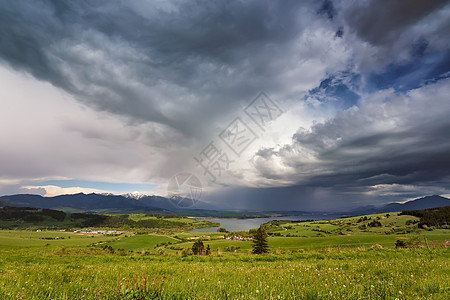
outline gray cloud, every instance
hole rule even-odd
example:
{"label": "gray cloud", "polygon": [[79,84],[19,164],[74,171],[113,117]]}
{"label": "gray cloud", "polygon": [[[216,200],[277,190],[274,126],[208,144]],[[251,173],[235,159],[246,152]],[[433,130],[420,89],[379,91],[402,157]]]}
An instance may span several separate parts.
{"label": "gray cloud", "polygon": [[[284,178],[297,178],[297,185],[330,188],[341,190],[363,187],[367,189],[377,185],[425,185],[447,188],[450,176],[450,159],[448,155],[450,151],[450,122],[448,118],[450,107],[448,100],[449,80],[443,81],[411,91],[405,96],[389,92],[370,99],[358,108],[352,108],[323,123],[316,124],[308,131],[303,129],[294,134],[292,144],[283,146],[277,151],[270,149],[263,149],[256,154],[255,164],[263,177],[281,176],[278,169],[269,170],[266,166],[272,165],[266,161],[281,157],[284,165],[290,170],[284,174]],[[305,153],[310,154],[313,158],[305,157]]]}
{"label": "gray cloud", "polygon": [[374,45],[385,45],[391,43],[397,39],[408,26],[412,25],[433,12],[441,8],[450,2],[447,0],[434,0],[430,1],[412,0],[400,0],[396,1],[382,0],[372,0],[374,1],[362,2],[347,11],[347,19],[351,27],[355,29],[357,33],[362,39],[367,41]]}
{"label": "gray cloud", "polygon": [[[94,3],[63,1],[17,1],[0,3],[1,36],[0,55],[6,62],[56,86],[64,89],[92,107],[130,118],[135,122],[155,122],[175,129],[188,136],[205,134],[204,125],[252,98],[262,89],[275,90],[280,88],[280,83],[272,75],[287,67],[277,63],[288,50],[293,38],[301,34],[305,21],[313,17],[308,15],[307,3],[299,4],[293,0],[274,3],[228,1],[218,2],[201,1],[195,2],[181,2],[171,10],[144,3],[132,4],[121,2],[98,1]],[[202,116],[204,123],[192,115]]]}
{"label": "gray cloud", "polygon": [[[449,6],[446,1],[368,1],[363,3],[342,1],[161,1],[143,2],[121,1],[0,1],[0,75],[34,90],[25,95],[15,86],[16,94],[40,102],[31,104],[22,98],[16,109],[16,117],[7,113],[16,101],[6,86],[0,111],[13,132],[3,129],[0,136],[6,143],[0,150],[1,179],[5,182],[18,179],[30,184],[42,178],[70,178],[124,182],[156,182],[161,185],[176,172],[188,169],[193,157],[211,140],[262,90],[288,109],[282,140],[268,130],[259,140],[262,146],[251,161],[230,169],[241,185],[270,187],[265,189],[234,187],[210,196],[220,202],[233,197],[233,205],[271,207],[273,199],[299,209],[321,204],[340,206],[359,201],[372,201],[378,197],[406,197],[433,189],[445,192],[449,174],[448,107],[448,83],[445,79],[434,85],[424,86],[403,96],[390,91],[366,95],[372,70],[380,72],[389,64],[410,62],[418,56],[435,51],[430,70],[443,52],[448,51]],[[62,90],[61,95],[51,94],[47,102],[44,83],[39,87],[4,72],[6,66]],[[284,137],[293,134],[293,140],[284,146]],[[336,77],[336,74],[352,74],[351,78]],[[19,115],[24,121],[19,123],[14,120]],[[21,184],[14,184],[14,189],[20,189]]]}

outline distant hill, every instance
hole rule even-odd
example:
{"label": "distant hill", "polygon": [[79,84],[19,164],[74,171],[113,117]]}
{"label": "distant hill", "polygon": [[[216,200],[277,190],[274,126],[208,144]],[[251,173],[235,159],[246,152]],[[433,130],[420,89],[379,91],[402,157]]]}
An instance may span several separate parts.
{"label": "distant hill", "polygon": [[438,207],[441,207],[450,205],[450,199],[437,195],[431,195],[433,196],[428,196],[410,201],[403,203],[394,203],[388,204],[382,207],[381,208],[380,212],[396,212],[406,210],[420,210]]}
{"label": "distant hill", "polygon": [[195,206],[189,207],[175,207],[169,199],[164,197],[135,194],[113,195],[115,194],[99,194],[93,193],[89,194],[79,193],[77,194],[61,195],[53,197],[44,197],[39,195],[29,194],[21,194],[0,196],[0,206],[9,206],[30,207],[54,209],[69,211],[86,211],[106,213],[122,213],[140,212],[177,211],[206,210],[204,211],[214,210],[215,207],[205,202],[198,201]]}
{"label": "distant hill", "polygon": [[[149,205],[151,201],[142,201],[130,197],[126,197],[119,195],[114,195],[110,194],[106,195],[92,193],[90,194],[78,193],[80,194],[63,195],[52,197],[45,197],[38,195],[26,194],[10,195],[0,197],[3,205],[26,207],[48,208],[53,209],[72,209],[86,211],[109,210],[109,209],[118,210],[122,209],[129,210],[137,210],[160,211],[165,209],[163,208]],[[169,200],[166,198],[167,204],[170,205]]]}
{"label": "distant hill", "polygon": [[49,209],[42,209],[27,207],[16,207],[6,206],[0,208],[0,229],[45,228],[50,227],[54,229],[67,229],[89,227],[97,227],[123,229],[125,228],[132,229],[143,229],[158,228],[188,230],[206,227],[217,226],[220,224],[204,220],[200,221],[190,219],[184,216],[176,215],[165,215],[157,213],[150,213],[146,215],[138,220],[134,220],[131,215],[109,215],[90,213],[67,213],[62,211]]}
{"label": "distant hill", "polygon": [[[168,198],[163,197],[159,196],[151,196],[143,195],[145,196],[140,196],[138,199],[134,198],[137,202],[146,207],[157,207],[161,209],[170,210],[174,210],[175,208]],[[134,199],[132,198],[134,197],[124,196],[130,199]]]}
{"label": "distant hill", "polygon": [[[175,207],[168,198],[157,196],[127,194],[123,195],[105,194],[97,194],[93,193],[89,194],[79,193],[80,194],[64,195],[52,197],[44,197],[39,195],[27,194],[22,194],[3,196],[0,197],[0,206],[9,206],[32,207],[64,210],[67,211],[86,211],[104,213],[158,212],[162,211],[179,213],[197,216],[250,217],[269,216],[271,212],[230,211],[217,208],[208,203],[199,201],[195,206],[189,207]],[[338,214],[356,215],[371,214],[379,212],[397,212],[405,210],[418,210],[446,206],[450,205],[450,199],[436,195],[413,200],[405,203],[391,203],[380,207],[372,206],[359,207],[350,211],[344,212]],[[283,215],[307,214],[307,212],[272,212]],[[322,213],[329,213],[325,211]]]}
{"label": "distant hill", "polygon": [[392,203],[379,207],[371,206],[359,207],[355,209],[348,212],[346,212],[353,215],[370,214],[381,212],[398,212],[406,210],[420,210],[438,207],[441,207],[450,205],[450,199],[437,195],[433,195],[431,196],[427,196],[413,200],[403,203]]}

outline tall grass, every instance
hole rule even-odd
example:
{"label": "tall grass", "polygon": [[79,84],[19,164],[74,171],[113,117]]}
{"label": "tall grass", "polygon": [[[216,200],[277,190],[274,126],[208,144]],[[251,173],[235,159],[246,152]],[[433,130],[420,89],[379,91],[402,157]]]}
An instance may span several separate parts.
{"label": "tall grass", "polygon": [[446,248],[424,249],[386,249],[366,251],[352,251],[325,253],[314,253],[255,255],[184,256],[168,255],[164,256],[152,255],[147,256],[135,254],[126,256],[113,255],[96,249],[91,251],[81,248],[68,248],[63,251],[56,249],[41,250],[38,254],[36,249],[0,250],[0,299],[320,299],[401,299],[414,298],[445,299],[450,292],[449,277],[449,262],[450,254]]}

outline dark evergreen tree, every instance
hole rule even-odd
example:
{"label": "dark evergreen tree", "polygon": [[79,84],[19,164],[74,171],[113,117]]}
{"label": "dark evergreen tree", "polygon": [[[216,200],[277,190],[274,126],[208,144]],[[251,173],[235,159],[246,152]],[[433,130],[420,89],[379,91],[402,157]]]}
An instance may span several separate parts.
{"label": "dark evergreen tree", "polygon": [[265,230],[261,225],[256,231],[253,236],[253,253],[256,254],[268,253],[269,249],[267,239],[267,234]]}
{"label": "dark evergreen tree", "polygon": [[206,250],[206,255],[210,255],[211,253],[210,245],[208,243]]}

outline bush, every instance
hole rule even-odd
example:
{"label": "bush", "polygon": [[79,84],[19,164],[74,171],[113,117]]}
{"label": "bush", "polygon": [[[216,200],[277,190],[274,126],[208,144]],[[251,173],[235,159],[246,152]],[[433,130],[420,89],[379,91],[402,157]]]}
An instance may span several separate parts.
{"label": "bush", "polygon": [[230,247],[226,247],[225,246],[224,251],[229,252],[234,252],[239,249],[240,249],[240,247],[232,246],[228,246]]}
{"label": "bush", "polygon": [[192,248],[192,252],[196,255],[203,255],[204,253],[204,245],[201,239],[199,239],[193,244]]}
{"label": "bush", "polygon": [[121,248],[117,249],[117,254],[121,256],[125,256],[127,255],[127,251],[124,249]]}
{"label": "bush", "polygon": [[406,248],[406,245],[404,241],[402,240],[397,240],[395,246],[395,248]]}
{"label": "bush", "polygon": [[186,256],[192,254],[192,253],[191,249],[187,248],[183,248],[182,252],[180,253],[184,256]]}
{"label": "bush", "polygon": [[369,248],[369,250],[379,250],[384,248],[380,245],[378,244],[377,244],[374,245]]}
{"label": "bush", "polygon": [[377,221],[378,220],[373,220],[373,221],[368,223],[367,225],[370,227],[382,227],[382,226],[381,222]]}

